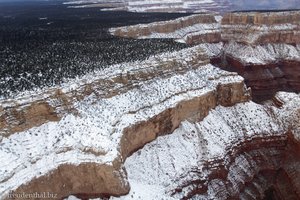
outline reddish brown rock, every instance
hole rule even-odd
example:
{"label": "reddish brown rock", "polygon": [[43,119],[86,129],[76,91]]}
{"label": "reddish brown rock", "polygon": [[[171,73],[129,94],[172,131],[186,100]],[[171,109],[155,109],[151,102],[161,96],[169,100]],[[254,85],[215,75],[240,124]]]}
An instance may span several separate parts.
{"label": "reddish brown rock", "polygon": [[130,188],[128,182],[124,180],[126,180],[126,171],[120,166],[121,162],[113,164],[115,165],[110,165],[90,163],[83,163],[77,166],[65,164],[60,166],[54,171],[47,175],[33,180],[28,184],[24,184],[14,191],[15,194],[20,194],[24,193],[28,194],[48,192],[55,195],[55,199],[61,199],[68,196],[72,194],[79,197],[92,198],[109,196],[113,194],[115,196],[119,196],[127,194]]}
{"label": "reddish brown rock", "polygon": [[114,28],[110,29],[111,34],[119,37],[138,38],[170,38],[186,42],[188,44],[213,43],[220,42],[221,36],[218,23],[216,20],[214,15],[206,14],[197,14],[199,15],[194,15],[180,18],[173,20],[162,22],[156,22],[148,24],[141,24],[137,25]]}
{"label": "reddish brown rock", "polygon": [[280,60],[276,63],[258,64],[246,64],[230,56],[225,56],[226,61],[224,66],[223,64],[224,69],[237,72],[245,78],[245,82],[248,87],[251,87],[253,99],[256,101],[262,101],[270,99],[274,96],[276,92],[281,91],[291,91],[300,92],[300,61]]}
{"label": "reddish brown rock", "polygon": [[233,41],[248,44],[259,44],[276,43],[295,44],[300,43],[300,30],[299,26],[300,16],[300,11],[287,11],[285,12],[241,12],[231,13],[225,14],[222,20],[222,26],[221,30],[222,34],[222,39],[224,42]]}

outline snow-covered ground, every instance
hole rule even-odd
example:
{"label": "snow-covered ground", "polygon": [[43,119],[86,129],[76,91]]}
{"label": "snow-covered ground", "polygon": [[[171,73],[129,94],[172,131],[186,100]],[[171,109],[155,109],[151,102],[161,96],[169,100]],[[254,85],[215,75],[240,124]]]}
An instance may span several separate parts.
{"label": "snow-covered ground", "polygon": [[[184,17],[178,18],[178,19],[161,22],[157,22],[146,24],[140,24],[131,26],[127,26],[114,28],[109,29],[111,34],[123,37],[132,37],[140,39],[161,38],[169,38],[186,41],[190,36],[197,35],[202,35],[210,33],[220,33],[220,16],[216,15],[216,16],[205,14],[198,14],[200,15],[195,15]],[[206,21],[202,19],[208,19]],[[211,23],[207,22],[211,20]],[[171,27],[171,26],[173,26],[173,31]],[[133,31],[136,34],[132,34]],[[162,27],[166,27],[165,29]]]}
{"label": "snow-covered ground", "polygon": [[269,43],[270,44],[251,45],[247,45],[235,42],[230,42],[225,44],[221,42],[219,43],[204,43],[199,45],[203,50],[208,57],[220,57],[224,54],[238,60],[245,65],[250,64],[267,64],[274,63],[281,60],[289,61],[287,60],[296,61],[300,61],[300,45],[298,44],[294,45],[290,44],[285,44],[279,43],[275,44]]}
{"label": "snow-covered ground", "polygon": [[[128,179],[131,186],[131,190],[129,194],[123,197],[110,199],[145,199],[149,200],[156,199],[180,199],[189,192],[188,188],[175,196],[171,197],[171,193],[178,187],[194,180],[206,180],[208,172],[203,169],[207,161],[217,160],[221,158],[226,163],[228,151],[250,139],[272,136],[282,136],[289,130],[293,129],[295,137],[299,139],[300,100],[300,96],[292,93],[279,92],[276,96],[284,102],[284,107],[280,109],[256,104],[252,102],[242,103],[236,105],[232,107],[227,107],[219,106],[210,112],[208,116],[201,122],[193,123],[186,121],[182,122],[180,127],[171,134],[157,138],[156,140],[148,144],[142,149],[138,151],[126,160],[125,167],[128,173]],[[208,191],[212,191],[205,196],[202,196],[203,199],[216,199],[214,191],[213,185],[209,185]],[[276,113],[276,118],[272,114],[272,110]]]}
{"label": "snow-covered ground", "polygon": [[[195,180],[207,180],[208,171],[204,167],[207,162],[222,159],[225,165],[228,159],[228,151],[230,151],[244,142],[251,139],[274,136],[284,136],[288,130],[293,130],[296,138],[299,136],[299,132],[294,132],[299,129],[300,109],[300,96],[293,93],[279,92],[276,97],[285,105],[280,109],[273,107],[260,105],[252,102],[241,103],[231,107],[227,107],[219,106],[210,111],[209,115],[202,121],[194,123],[186,121],[182,122],[180,126],[172,134],[160,137],[145,146],[136,152],[126,160],[125,165],[128,175],[128,180],[131,186],[130,193],[126,196],[110,198],[113,200],[121,199],[122,200],[137,199],[150,200],[158,199],[169,200],[180,199],[189,192],[192,188],[186,187],[182,192],[176,193],[175,196],[170,195],[174,190],[188,182]],[[197,196],[201,199],[217,199],[215,189],[213,184],[208,184],[208,191],[207,195]],[[244,162],[247,167],[247,160],[241,156],[235,162]],[[239,179],[239,175],[230,173],[232,180]],[[69,196],[68,200],[73,200],[77,198]]]}
{"label": "snow-covered ground", "polygon": [[[119,147],[124,128],[129,127],[142,121],[145,121],[169,108],[175,107],[180,102],[195,98],[210,92],[215,91],[220,84],[237,83],[243,83],[243,78],[232,73],[221,70],[209,64],[203,65],[200,60],[197,68],[188,70],[186,73],[176,74],[166,77],[158,77],[139,83],[138,87],[121,94],[113,96],[110,98],[100,98],[93,94],[87,96],[80,102],[73,102],[73,106],[79,112],[76,116],[72,114],[66,114],[59,122],[49,122],[37,127],[2,138],[0,149],[0,199],[9,193],[8,192],[17,188],[22,184],[27,183],[33,179],[45,175],[63,164],[70,164],[77,165],[83,162],[100,163],[110,165],[119,155]],[[98,72],[97,76],[88,75],[82,79],[68,83],[62,89],[63,92],[70,92],[79,88],[81,84],[100,79],[102,74],[103,78],[109,79],[118,74],[127,74],[147,66],[154,66],[149,60],[139,65],[119,65],[120,68],[107,68],[102,71]],[[193,59],[193,53],[201,51],[201,47],[193,47],[176,53],[172,53],[168,56],[160,55],[162,60],[154,58],[160,62],[163,60],[167,61],[172,55],[179,56],[179,62],[187,63],[189,59]],[[145,65],[148,61],[151,65]],[[24,101],[22,98],[18,101]]]}
{"label": "snow-covered ground", "polygon": [[102,7],[102,10],[109,11],[120,10],[124,10],[132,12],[151,12],[155,11],[162,12],[204,12],[210,10],[220,10],[228,7],[228,2],[226,2],[215,0],[172,0],[174,1],[168,0],[152,0],[148,1],[142,0],[138,0],[134,1],[130,0],[121,0],[123,1],[115,0],[105,0],[107,1],[99,0],[71,0],[64,3],[68,5],[73,8],[96,7]]}
{"label": "snow-covered ground", "polygon": [[278,61],[279,60],[293,60],[300,61],[300,46],[299,44],[295,45],[283,44],[273,44],[257,45],[253,46],[249,45],[245,45],[234,42],[230,42],[232,43],[227,44],[223,47],[224,49],[225,54],[226,54],[233,57],[234,58],[239,60],[243,63],[248,64],[266,64]]}

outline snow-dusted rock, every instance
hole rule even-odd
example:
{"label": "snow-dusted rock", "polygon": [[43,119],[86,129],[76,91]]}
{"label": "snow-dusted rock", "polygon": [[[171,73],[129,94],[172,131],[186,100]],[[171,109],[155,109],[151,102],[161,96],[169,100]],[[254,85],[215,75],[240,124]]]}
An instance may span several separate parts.
{"label": "snow-dusted rock", "polygon": [[[298,150],[300,146],[299,140],[300,108],[300,96],[292,93],[280,92],[276,97],[282,104],[281,108],[259,105],[252,102],[241,103],[231,107],[218,106],[214,109],[201,121],[195,122],[183,121],[177,129],[172,134],[160,137],[132,155],[125,161],[125,167],[128,173],[128,179],[131,184],[131,190],[129,195],[119,198],[122,199],[138,199],[139,195],[143,199],[180,199],[184,198],[201,199],[226,199],[231,198],[238,199],[265,198],[265,192],[273,183],[277,189],[278,195],[298,199],[299,195],[299,189],[300,159]],[[293,137],[298,140],[296,146],[293,141]]]}
{"label": "snow-dusted rock", "polygon": [[287,11],[285,12],[238,12],[225,14],[222,20],[222,41],[234,41],[242,43],[251,44],[282,43],[291,44],[300,43],[300,30],[299,26],[300,22],[300,11]]}
{"label": "snow-dusted rock", "polygon": [[143,12],[190,12],[188,13],[196,12],[219,11],[229,7],[230,5],[229,1],[215,0],[156,0],[133,0],[135,1],[129,0],[96,0],[69,0],[64,3],[71,6],[68,7],[73,8],[100,7],[102,11],[118,11]]}
{"label": "snow-dusted rock", "polygon": [[[0,181],[0,198],[7,197],[10,191],[23,193],[50,191],[58,194],[59,198],[74,194],[78,195],[82,194],[90,196],[104,194],[119,195],[126,194],[129,190],[126,174],[122,164],[128,156],[138,149],[162,135],[170,133],[184,120],[195,121],[203,119],[211,109],[219,105],[229,106],[249,100],[249,94],[243,82],[243,78],[234,73],[223,71],[208,63],[199,45],[177,52],[164,54],[153,57],[146,61],[113,66],[97,73],[88,75],[79,80],[75,80],[58,89],[50,89],[40,94],[20,97],[13,100],[3,100],[2,105],[2,139],[0,149]],[[42,102],[48,105],[59,117],[53,121],[44,116],[44,112],[39,113],[39,109],[35,108],[35,102]],[[28,116],[28,108],[35,110],[35,116]],[[34,118],[41,119],[40,125],[35,123]],[[23,129],[23,131],[17,132],[11,127]],[[9,121],[10,117],[15,119],[13,124]],[[21,118],[15,118],[20,114]]]}
{"label": "snow-dusted rock", "polygon": [[[221,64],[230,64],[249,81],[253,77],[264,78],[272,83],[274,77],[260,71],[269,63],[277,64],[280,59],[291,63],[293,72],[286,66],[272,72],[281,76],[283,69],[285,78],[297,86],[299,79],[299,65],[293,65],[299,61],[299,44],[276,44],[272,41],[267,40],[266,44],[256,44],[254,40],[249,41],[256,33],[245,36],[248,44],[242,44],[239,35],[227,42],[226,38],[229,34],[224,36],[225,43],[203,44],[176,52],[152,56],[148,60],[116,65],[71,81],[58,88],[50,88],[35,93],[28,91],[12,99],[2,100],[0,110],[0,198],[7,198],[11,191],[18,193],[24,193],[51,191],[62,198],[72,195],[85,198],[108,195],[121,196],[120,199],[178,199],[183,198],[206,199],[223,199],[230,198],[241,199],[262,198],[276,190],[276,195],[299,199],[300,183],[299,134],[299,95],[285,92],[278,93],[270,105],[260,105],[250,101],[249,90],[245,87],[243,78],[232,72],[227,72],[208,63],[210,58],[219,57]],[[227,27],[226,17],[222,25],[227,31],[241,26],[234,26],[235,20],[239,19],[253,27],[252,21],[269,26],[269,16],[273,16],[276,24],[269,29],[273,32],[296,30],[294,25],[277,25],[285,22],[288,14],[279,12],[278,16],[269,14],[258,17],[243,14],[239,17],[234,16]],[[192,16],[172,22],[151,24],[154,28],[174,22],[182,25],[174,29],[171,25],[169,33],[159,33],[157,37],[169,37],[180,38],[191,29],[218,28],[219,25],[200,25],[195,22],[183,27],[184,20],[196,17]],[[248,76],[240,70],[251,69]],[[128,31],[128,27],[113,30]],[[254,32],[265,26],[252,28]],[[288,37],[287,42],[294,41],[293,37]]]}
{"label": "snow-dusted rock", "polygon": [[141,24],[137,25],[114,28],[110,28],[110,33],[116,36],[142,39],[147,38],[171,38],[176,40],[179,42],[184,42],[188,44],[207,43],[213,43],[221,41],[220,25],[219,20],[220,16],[215,16],[211,14],[198,14],[195,15],[184,17],[173,20],[160,22],[156,22],[148,24]]}

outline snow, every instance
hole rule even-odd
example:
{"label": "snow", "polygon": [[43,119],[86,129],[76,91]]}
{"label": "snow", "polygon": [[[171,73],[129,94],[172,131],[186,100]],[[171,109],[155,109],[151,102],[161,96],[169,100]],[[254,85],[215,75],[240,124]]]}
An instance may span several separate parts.
{"label": "snow", "polygon": [[[131,190],[130,194],[123,197],[110,199],[130,199],[132,194],[139,192],[142,199],[157,199],[157,195],[163,199],[181,199],[191,188],[183,188],[183,191],[171,196],[172,191],[177,188],[192,180],[206,180],[209,170],[203,170],[204,162],[217,160],[221,158],[226,163],[229,152],[249,139],[259,138],[269,136],[282,136],[289,130],[278,119],[271,114],[273,109],[279,114],[282,110],[261,105],[251,102],[246,102],[230,107],[219,106],[210,111],[209,115],[202,121],[194,123],[184,121],[172,134],[159,137],[154,141],[144,146],[144,148],[136,152],[126,160],[125,167],[128,173],[128,179],[131,186]],[[209,183],[207,195],[198,196],[199,199],[215,199],[214,184],[223,184],[216,179]],[[240,166],[242,171],[246,173],[251,173],[247,159],[241,156],[234,161],[233,165]],[[294,98],[299,98],[299,95],[285,94],[278,95],[290,97],[287,101],[294,106],[295,102],[300,109],[300,101]],[[229,178],[233,184],[237,182],[238,177],[231,171]],[[157,189],[157,193],[152,191],[149,187]],[[286,114],[291,112],[285,109]]]}
{"label": "snow", "polygon": [[218,43],[203,43],[199,45],[202,48],[206,55],[207,55],[211,58],[212,57],[216,57],[221,56],[221,55],[223,51],[224,46],[222,42]]}
{"label": "snow", "polygon": [[119,197],[120,198],[112,197],[109,199],[114,200],[118,199],[123,200],[140,200],[152,200],[156,199],[163,200],[174,200],[176,199],[166,195],[163,187],[156,185],[142,184],[144,183],[129,180],[131,184],[131,189],[129,194],[128,195]]}
{"label": "snow", "polygon": [[[147,1],[143,0],[134,0],[136,1],[129,0],[125,0],[121,1],[117,0],[105,0],[107,1],[99,0],[70,0],[63,3],[71,6],[68,7],[75,8],[81,8],[94,6],[95,7],[99,7],[103,10],[109,11],[118,10],[126,10],[132,12],[150,12],[156,10],[166,12],[201,12],[209,10],[215,10],[215,8],[224,8],[228,7],[228,2],[223,2],[212,0],[197,0],[199,1],[191,0],[172,0],[174,1],[168,0],[151,0]],[[107,8],[108,3],[111,8]]]}
{"label": "snow", "polygon": [[[212,33],[220,33],[220,23],[203,23],[196,18],[202,18],[208,18],[213,16],[206,14],[200,14],[198,15],[193,15],[163,22],[157,22],[146,24],[142,24],[113,28],[109,28],[109,32],[113,35],[120,31],[122,32],[122,37],[127,37],[127,34],[134,30],[142,30],[146,28],[152,32],[150,32],[145,34],[141,34],[136,36],[137,39],[158,38],[163,38],[182,39],[179,41],[186,41],[190,37],[194,35],[200,35]],[[161,32],[161,30],[155,30],[155,27],[167,26],[174,24],[180,24],[182,27],[175,29],[177,30],[166,32]],[[190,20],[190,21],[194,21],[194,24],[188,26],[184,26],[185,22]],[[216,16],[215,19],[220,21],[220,17]]]}
{"label": "snow", "polygon": [[275,97],[277,99],[283,103],[283,105],[279,110],[275,110],[275,112],[279,117],[280,115],[281,122],[285,128],[291,130],[296,140],[300,141],[300,120],[299,122],[300,116],[300,94],[291,93],[285,92],[278,92]]}
{"label": "snow", "polygon": [[[72,114],[65,114],[59,122],[49,122],[37,127],[2,138],[0,149],[0,199],[9,193],[8,192],[33,179],[47,174],[62,164],[70,164],[77,165],[84,162],[100,163],[110,165],[119,155],[118,151],[121,137],[125,128],[146,120],[160,113],[169,108],[175,107],[179,102],[188,100],[215,91],[219,84],[242,82],[243,78],[234,73],[226,72],[215,67],[209,64],[204,65],[199,62],[199,67],[195,69],[188,69],[187,73],[173,74],[166,76],[158,76],[154,78],[143,82],[139,82],[137,87],[120,94],[107,98],[100,98],[93,94],[84,98],[82,101],[74,102],[74,107],[78,112],[76,116]],[[169,59],[178,58],[178,62],[188,66],[188,62],[198,55],[201,47],[194,47],[174,53],[163,54],[155,58],[150,58],[149,60],[131,65],[119,65],[99,71],[96,75],[87,75],[83,79],[79,79],[64,85],[62,89],[65,92],[70,92],[77,89],[83,84],[101,79],[109,79],[121,74],[133,73],[135,71],[151,70],[155,66],[159,68],[162,60],[168,61]],[[17,102],[26,102],[23,98],[13,100]],[[32,101],[31,97],[26,101]]]}
{"label": "snow", "polygon": [[299,45],[293,46],[295,45],[283,44],[271,44],[257,45],[253,46],[240,44],[235,42],[230,42],[230,43],[224,46],[225,55],[226,54],[240,60],[242,63],[249,64],[266,64],[270,63],[275,62],[278,60],[295,60],[300,61],[300,47]]}

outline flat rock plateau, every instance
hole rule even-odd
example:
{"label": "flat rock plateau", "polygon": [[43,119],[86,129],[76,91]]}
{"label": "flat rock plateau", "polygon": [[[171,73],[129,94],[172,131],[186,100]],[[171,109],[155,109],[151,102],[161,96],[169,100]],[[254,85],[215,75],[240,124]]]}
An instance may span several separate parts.
{"label": "flat rock plateau", "polygon": [[215,14],[198,14],[179,17],[165,21],[148,21],[143,24],[122,24],[107,29],[109,38],[114,37],[124,40],[139,42],[144,40],[165,39],[174,40],[184,45],[129,61],[108,63],[105,68],[97,68],[58,84],[36,90],[30,88],[13,95],[4,95],[0,101],[0,199],[11,199],[11,194],[28,194],[50,192],[60,199],[72,200],[77,199],[142,199],[146,200],[163,199],[300,199],[300,30],[300,11],[260,12],[250,12],[231,12],[223,15]]}

